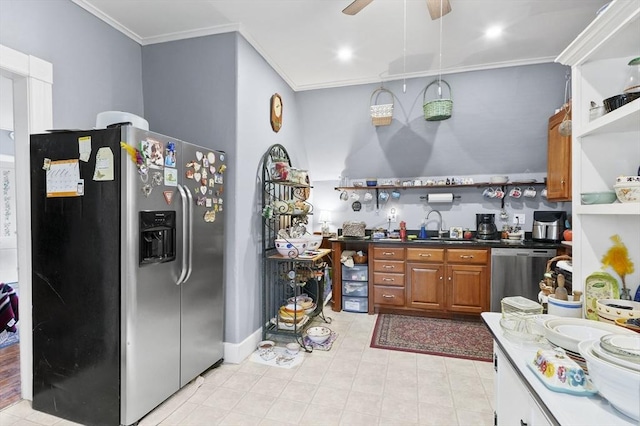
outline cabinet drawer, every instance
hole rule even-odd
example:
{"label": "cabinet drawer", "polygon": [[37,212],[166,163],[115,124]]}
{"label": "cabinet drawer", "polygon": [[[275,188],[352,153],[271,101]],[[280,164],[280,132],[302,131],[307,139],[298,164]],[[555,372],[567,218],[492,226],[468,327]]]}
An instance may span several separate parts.
{"label": "cabinet drawer", "polygon": [[405,281],[405,274],[386,273],[380,272],[374,272],[374,276],[373,283],[377,285],[399,286],[404,287]]}
{"label": "cabinet drawer", "polygon": [[396,247],[374,247],[373,251],[374,259],[378,259],[382,260],[386,259],[395,260],[404,260],[405,253],[404,248]]}
{"label": "cabinet drawer", "polygon": [[405,265],[404,261],[381,261],[377,260],[373,262],[373,269],[375,272],[394,273],[404,273],[405,269]]}
{"label": "cabinet drawer", "polygon": [[470,249],[447,249],[446,257],[448,263],[476,264],[487,264],[489,256],[488,254],[488,250]]}
{"label": "cabinet drawer", "polygon": [[342,286],[342,294],[344,298],[344,296],[355,297],[366,297],[368,294],[368,282],[347,281],[343,281]]}
{"label": "cabinet drawer", "polygon": [[413,261],[440,262],[444,262],[444,249],[422,248],[407,248],[406,259]]}
{"label": "cabinet drawer", "polygon": [[374,305],[400,306],[404,306],[404,301],[405,297],[404,288],[395,287],[379,286],[375,285],[373,290],[374,294]]}

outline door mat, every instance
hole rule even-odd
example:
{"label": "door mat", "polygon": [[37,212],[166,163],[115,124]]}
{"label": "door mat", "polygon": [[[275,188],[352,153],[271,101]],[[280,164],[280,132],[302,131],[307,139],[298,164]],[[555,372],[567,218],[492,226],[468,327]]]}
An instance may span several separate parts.
{"label": "door mat", "polygon": [[432,318],[389,314],[379,314],[376,323],[370,346],[376,348],[427,354],[458,358],[491,362],[493,358],[493,338],[484,324],[480,321]]}

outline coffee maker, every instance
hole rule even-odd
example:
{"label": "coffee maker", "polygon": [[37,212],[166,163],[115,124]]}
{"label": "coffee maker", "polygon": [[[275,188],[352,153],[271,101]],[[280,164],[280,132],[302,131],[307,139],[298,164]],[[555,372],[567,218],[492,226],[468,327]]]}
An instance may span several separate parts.
{"label": "coffee maker", "polygon": [[495,214],[488,214],[485,213],[481,214],[476,214],[476,238],[483,240],[493,240],[498,238],[497,228],[495,224]]}

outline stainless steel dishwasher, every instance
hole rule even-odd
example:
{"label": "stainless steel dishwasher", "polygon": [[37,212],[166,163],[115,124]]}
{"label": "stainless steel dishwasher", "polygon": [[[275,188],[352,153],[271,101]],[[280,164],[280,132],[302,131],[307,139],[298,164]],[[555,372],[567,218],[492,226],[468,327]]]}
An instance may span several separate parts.
{"label": "stainless steel dishwasher", "polygon": [[504,248],[492,248],[491,253],[491,312],[501,312],[501,301],[503,297],[514,296],[522,296],[537,302],[539,290],[539,284],[546,270],[546,264],[548,260],[556,256],[556,249]]}

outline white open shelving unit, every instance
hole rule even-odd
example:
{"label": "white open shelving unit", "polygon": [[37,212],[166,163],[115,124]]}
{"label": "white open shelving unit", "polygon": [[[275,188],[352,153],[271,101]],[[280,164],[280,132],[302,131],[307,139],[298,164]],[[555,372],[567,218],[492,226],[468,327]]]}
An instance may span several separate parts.
{"label": "white open shelving unit", "polygon": [[[618,175],[636,175],[640,162],[640,98],[597,119],[589,121],[590,102],[594,101],[600,106],[605,99],[622,93],[629,61],[640,56],[640,1],[614,0],[560,55],[555,61],[572,67],[572,108],[573,112],[572,159],[573,174],[572,207],[574,236],[573,240],[573,288],[583,290],[586,277],[602,268],[602,257],[612,245],[611,236],[620,235],[635,266],[635,272],[625,278],[633,298],[640,281],[640,203],[619,203],[596,205],[582,205],[580,193],[612,190]],[[618,278],[614,271],[606,270]]]}

